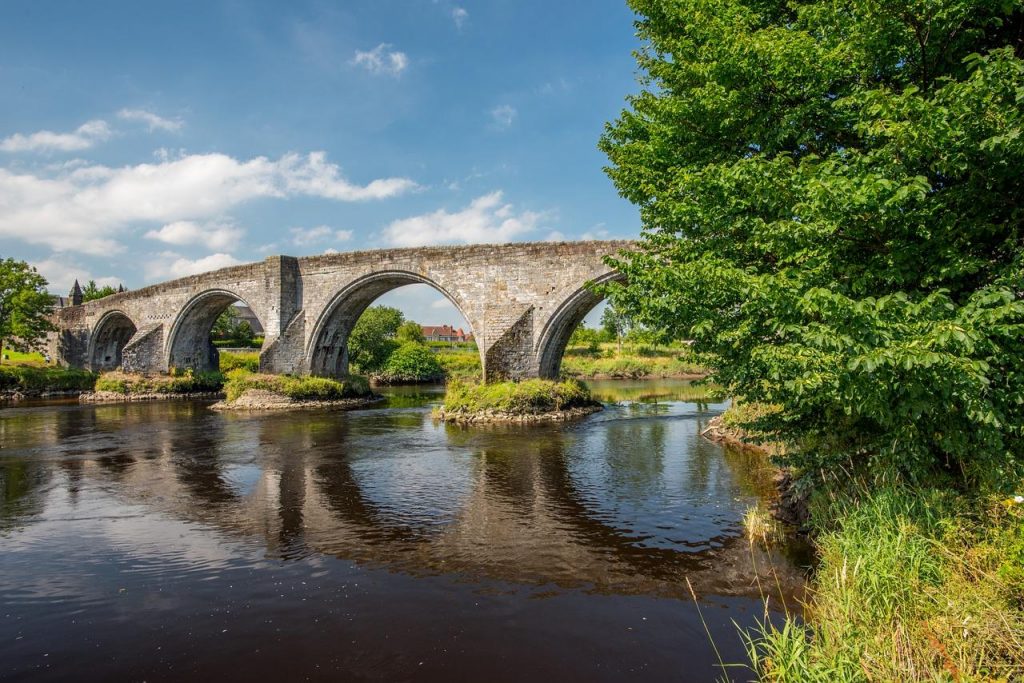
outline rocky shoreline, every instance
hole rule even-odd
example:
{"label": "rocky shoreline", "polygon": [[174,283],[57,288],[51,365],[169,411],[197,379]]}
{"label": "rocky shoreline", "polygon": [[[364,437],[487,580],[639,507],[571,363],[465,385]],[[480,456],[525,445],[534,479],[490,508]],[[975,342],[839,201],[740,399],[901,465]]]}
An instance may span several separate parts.
{"label": "rocky shoreline", "polygon": [[[778,495],[771,505],[772,514],[778,520],[802,533],[807,533],[806,525],[809,518],[809,513],[807,496],[797,491],[794,478],[790,469],[773,465],[775,472],[772,480]],[[778,454],[778,449],[761,444],[752,443],[746,440],[743,434],[724,425],[721,415],[710,420],[706,429],[701,432],[701,436],[716,443],[724,444],[762,455],[768,458]]]}
{"label": "rocky shoreline", "polygon": [[225,397],[223,392],[164,393],[153,392],[141,393],[126,393],[111,391],[83,392],[78,399],[82,403],[94,404],[105,403],[140,402],[177,400],[211,400]]}
{"label": "rocky shoreline", "polygon": [[530,424],[550,422],[563,422],[583,417],[603,410],[603,405],[597,404],[590,406],[575,407],[563,410],[539,412],[535,413],[510,413],[501,411],[487,410],[472,413],[458,412],[452,413],[448,412],[442,407],[435,410],[432,416],[441,421],[462,424],[480,424],[509,423]]}
{"label": "rocky shoreline", "polygon": [[350,410],[375,404],[383,400],[383,396],[372,394],[368,396],[333,400],[296,400],[280,394],[260,389],[249,389],[236,399],[230,402],[223,400],[210,406],[210,410],[225,411],[281,411],[311,409],[332,410]]}

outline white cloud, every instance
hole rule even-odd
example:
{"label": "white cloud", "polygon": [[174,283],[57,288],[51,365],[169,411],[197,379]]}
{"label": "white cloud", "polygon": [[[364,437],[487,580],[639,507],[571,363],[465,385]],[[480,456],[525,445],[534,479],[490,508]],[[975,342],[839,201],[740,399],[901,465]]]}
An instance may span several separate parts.
{"label": "white cloud", "polygon": [[507,104],[503,104],[492,109],[490,113],[494,127],[503,130],[509,128],[513,123],[518,113],[515,108]]}
{"label": "white cloud", "polygon": [[75,262],[51,256],[52,257],[31,263],[46,279],[48,283],[47,291],[63,295],[68,293],[77,279],[83,287],[90,280],[94,280],[99,287],[109,286],[116,287],[123,283],[123,280],[112,276],[95,276],[88,270]]}
{"label": "white cloud", "polygon": [[246,232],[242,229],[229,222],[222,222],[214,221],[202,224],[192,221],[182,220],[166,224],[158,230],[152,230],[144,234],[146,238],[158,240],[165,243],[179,246],[194,245],[201,245],[213,250],[220,250],[232,247],[240,241]]}
{"label": "white cloud", "polygon": [[229,254],[220,252],[196,259],[189,259],[172,252],[163,252],[158,259],[152,260],[147,264],[146,277],[148,281],[152,281],[183,277],[241,264],[242,262]]}
{"label": "white cloud", "polygon": [[[0,238],[14,238],[60,250],[106,255],[120,250],[119,237],[125,231],[140,224],[171,224],[183,221],[195,222],[219,218],[232,208],[258,198],[285,198],[303,195],[343,201],[357,201],[388,198],[418,187],[407,178],[377,179],[362,187],[346,181],[337,165],[327,162],[323,151],[306,155],[288,154],[275,161],[262,156],[244,162],[223,154],[188,155],[155,163],[114,168],[100,165],[82,166],[46,176],[0,168]],[[181,227],[167,232],[168,239],[176,239]],[[153,232],[154,239],[160,239],[162,228]],[[216,239],[225,239],[223,231]]]}
{"label": "white cloud", "polygon": [[544,239],[544,241],[556,242],[565,241],[567,237],[561,232],[556,230],[550,232]]}
{"label": "white cloud", "polygon": [[504,243],[535,230],[543,217],[542,213],[526,211],[515,213],[512,204],[502,204],[502,192],[496,191],[474,200],[467,208],[451,214],[443,209],[427,214],[394,221],[385,228],[383,235],[387,242],[396,246],[414,246],[451,243]]}
{"label": "white cloud", "polygon": [[57,133],[45,130],[26,135],[18,133],[10,136],[0,141],[0,151],[9,152],[54,151],[77,151],[90,148],[99,142],[109,139],[112,133],[107,123],[101,120],[92,120],[81,125],[75,131],[68,133]]}
{"label": "white cloud", "polygon": [[451,11],[451,15],[457,29],[462,29],[468,20],[469,16],[468,11],[461,7],[456,6]]}
{"label": "white cloud", "polygon": [[167,119],[148,111],[140,109],[123,109],[118,112],[118,117],[124,120],[141,122],[146,124],[149,131],[161,130],[171,132],[177,132],[185,125],[181,119]]}
{"label": "white cloud", "polygon": [[325,225],[315,226],[317,227],[307,228],[296,227],[289,229],[292,236],[292,243],[297,246],[306,246],[321,242],[331,237],[336,241],[348,241],[353,235],[353,230],[337,230]]}
{"label": "white cloud", "polygon": [[408,67],[408,58],[405,53],[398,51],[390,51],[391,45],[386,43],[382,43],[370,51],[356,51],[351,64],[362,66],[372,74],[377,75],[385,74],[386,75],[397,76]]}

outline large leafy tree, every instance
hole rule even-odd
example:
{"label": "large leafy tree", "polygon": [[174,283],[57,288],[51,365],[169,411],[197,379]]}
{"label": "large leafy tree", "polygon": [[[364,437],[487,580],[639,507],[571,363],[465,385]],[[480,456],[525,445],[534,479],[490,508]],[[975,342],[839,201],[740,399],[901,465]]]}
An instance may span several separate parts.
{"label": "large leafy tree", "polygon": [[842,461],[881,472],[928,476],[943,472],[969,478],[984,473],[1012,481],[1009,470],[1024,459],[1024,301],[1024,173],[1024,0],[629,0],[639,17],[641,89],[599,143],[611,162],[607,171],[622,195],[639,206],[643,225],[641,250],[616,259],[630,285],[611,294],[639,322],[691,340],[717,378],[747,399],[776,405],[778,412],[762,424],[796,446],[796,463],[811,468]]}
{"label": "large leafy tree", "polygon": [[24,351],[34,348],[53,327],[50,318],[53,308],[53,297],[46,292],[47,281],[33,267],[22,261],[8,258],[0,261],[0,353],[5,345]]}
{"label": "large leafy tree", "polygon": [[348,350],[350,363],[361,372],[368,373],[377,372],[383,368],[388,358],[401,344],[395,339],[404,321],[404,316],[400,310],[392,307],[378,305],[366,309],[354,326],[348,338]]}

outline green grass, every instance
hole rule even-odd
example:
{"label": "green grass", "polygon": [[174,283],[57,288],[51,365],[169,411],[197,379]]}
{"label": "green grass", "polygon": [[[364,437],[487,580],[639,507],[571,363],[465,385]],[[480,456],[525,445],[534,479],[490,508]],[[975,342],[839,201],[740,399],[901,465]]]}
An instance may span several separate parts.
{"label": "green grass", "polygon": [[947,491],[891,487],[874,493],[842,496],[825,504],[817,503],[814,519],[831,521],[835,525],[816,539],[820,563],[813,578],[811,598],[803,622],[792,617],[777,625],[767,624],[749,637],[748,649],[755,672],[764,681],[986,681],[1019,680],[1024,676],[1024,530],[1024,506],[1009,501],[969,500]]}
{"label": "green grass", "polygon": [[2,365],[28,365],[45,366],[46,362],[43,354],[39,352],[22,352],[11,349],[5,348],[0,357],[7,356],[7,358],[2,360]]}
{"label": "green grass", "polygon": [[126,373],[118,371],[101,374],[95,383],[95,391],[106,391],[123,394],[180,394],[218,392],[222,389],[225,380],[224,375],[219,372],[209,372],[193,373],[191,370],[172,375],[146,375]]}
{"label": "green grass", "polygon": [[453,381],[447,384],[444,406],[445,413],[452,415],[466,415],[489,411],[511,414],[534,414],[592,405],[594,401],[586,385],[576,380],[557,381],[534,379],[520,382],[500,382],[485,384],[475,384]]}
{"label": "green grass", "polygon": [[260,356],[258,352],[247,352],[227,353],[222,351],[219,355],[219,368],[222,373],[226,373],[236,369],[240,368],[253,372],[259,372],[259,358]]}
{"label": "green grass", "polygon": [[469,381],[479,380],[482,375],[482,368],[479,353],[474,351],[458,351],[437,353],[437,359],[444,372],[445,376],[448,380]]}
{"label": "green grass", "polygon": [[97,378],[95,374],[84,370],[72,369],[51,366],[45,367],[37,367],[29,365],[5,365],[0,367],[0,390],[28,392],[65,391],[87,391],[92,390]]}
{"label": "green grass", "polygon": [[247,389],[264,390],[296,400],[310,400],[325,401],[367,396],[371,393],[366,378],[353,374],[342,381],[328,378],[307,376],[301,377],[252,373],[244,369],[236,369],[228,373],[224,389],[228,402],[236,401]]}
{"label": "green grass", "polygon": [[688,359],[688,351],[674,353],[664,353],[656,355],[643,355],[636,353],[609,356],[579,355],[567,353],[563,358],[561,370],[564,375],[582,378],[606,377],[611,378],[625,378],[699,376],[705,374],[705,369]]}

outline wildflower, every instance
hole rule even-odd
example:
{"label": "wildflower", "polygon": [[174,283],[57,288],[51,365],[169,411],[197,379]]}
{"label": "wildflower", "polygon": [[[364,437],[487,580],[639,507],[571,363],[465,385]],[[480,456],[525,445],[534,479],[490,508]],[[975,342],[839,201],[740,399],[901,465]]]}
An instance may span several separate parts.
{"label": "wildflower", "polygon": [[1024,496],[1020,495],[1015,495],[1013,498],[1013,502],[1017,504],[1021,504],[1024,503]]}

